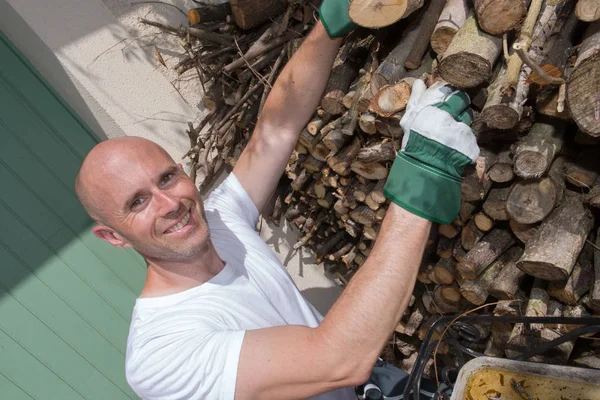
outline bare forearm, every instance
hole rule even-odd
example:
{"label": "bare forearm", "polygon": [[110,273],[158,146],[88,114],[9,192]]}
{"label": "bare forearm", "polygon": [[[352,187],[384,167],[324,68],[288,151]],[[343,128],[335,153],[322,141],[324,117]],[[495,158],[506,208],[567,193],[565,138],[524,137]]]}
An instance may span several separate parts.
{"label": "bare forearm", "polygon": [[334,340],[333,346],[346,353],[348,358],[367,362],[365,368],[374,363],[390,335],[396,326],[408,304],[431,226],[431,222],[415,215],[391,203],[374,247],[367,260],[352,279],[340,298],[334,305],[319,328],[325,336]]}
{"label": "bare forearm", "polygon": [[299,134],[302,129],[317,107],[328,79],[335,56],[342,40],[341,38],[330,38],[322,24],[319,20],[313,29],[277,79],[270,93],[261,116],[262,122],[271,127],[279,128],[284,131]]}

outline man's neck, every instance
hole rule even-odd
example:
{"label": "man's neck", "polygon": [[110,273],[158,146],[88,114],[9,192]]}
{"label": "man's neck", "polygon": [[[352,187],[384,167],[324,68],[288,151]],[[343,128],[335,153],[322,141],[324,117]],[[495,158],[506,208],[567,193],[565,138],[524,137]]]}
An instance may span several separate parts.
{"label": "man's neck", "polygon": [[147,277],[143,288],[140,297],[158,297],[178,293],[199,286],[208,281],[221,272],[225,265],[211,242],[209,242],[206,249],[190,260],[181,261],[159,260],[146,259],[148,266]]}

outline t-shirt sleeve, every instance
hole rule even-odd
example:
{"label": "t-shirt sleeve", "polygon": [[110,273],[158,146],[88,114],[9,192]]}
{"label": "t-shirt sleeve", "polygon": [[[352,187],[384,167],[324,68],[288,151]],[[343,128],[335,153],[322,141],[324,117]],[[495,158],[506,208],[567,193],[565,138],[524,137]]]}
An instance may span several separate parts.
{"label": "t-shirt sleeve", "polygon": [[136,359],[127,361],[127,379],[130,385],[142,399],[149,400],[196,399],[234,400],[235,392],[238,364],[245,331],[224,331],[190,330],[181,333],[165,336],[157,336],[152,340],[144,344],[143,350],[137,350]]}
{"label": "t-shirt sleeve", "polygon": [[240,218],[249,225],[254,227],[258,221],[259,213],[255,205],[233,172],[209,195],[205,203],[207,214],[216,211],[220,214],[224,214],[228,217]]}

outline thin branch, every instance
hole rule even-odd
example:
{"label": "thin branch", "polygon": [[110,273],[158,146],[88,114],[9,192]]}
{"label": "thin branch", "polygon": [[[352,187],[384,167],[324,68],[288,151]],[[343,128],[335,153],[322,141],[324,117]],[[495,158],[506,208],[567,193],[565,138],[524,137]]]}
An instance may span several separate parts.
{"label": "thin branch", "polygon": [[534,71],[544,80],[551,84],[561,85],[566,82],[561,78],[556,78],[549,75],[532,60],[524,49],[520,46],[513,46],[515,51],[524,63],[530,67]]}
{"label": "thin branch", "polygon": [[244,55],[236,40],[234,38],[234,42],[241,57],[246,64],[249,69],[256,77],[256,78],[268,87],[271,87],[271,85],[261,74],[256,71],[255,70],[244,56]]}

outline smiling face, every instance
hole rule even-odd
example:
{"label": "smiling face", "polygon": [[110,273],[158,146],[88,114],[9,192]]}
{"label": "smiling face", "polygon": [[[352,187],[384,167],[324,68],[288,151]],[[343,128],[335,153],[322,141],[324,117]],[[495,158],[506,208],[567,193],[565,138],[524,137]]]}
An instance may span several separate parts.
{"label": "smiling face", "polygon": [[82,165],[76,185],[78,195],[90,213],[100,224],[92,230],[99,237],[118,247],[132,247],[148,260],[158,261],[163,260],[174,261],[191,259],[203,251],[209,240],[209,231],[203,215],[203,207],[196,187],[187,175],[162,148],[152,142],[142,139],[129,137],[103,142],[92,150]]}

